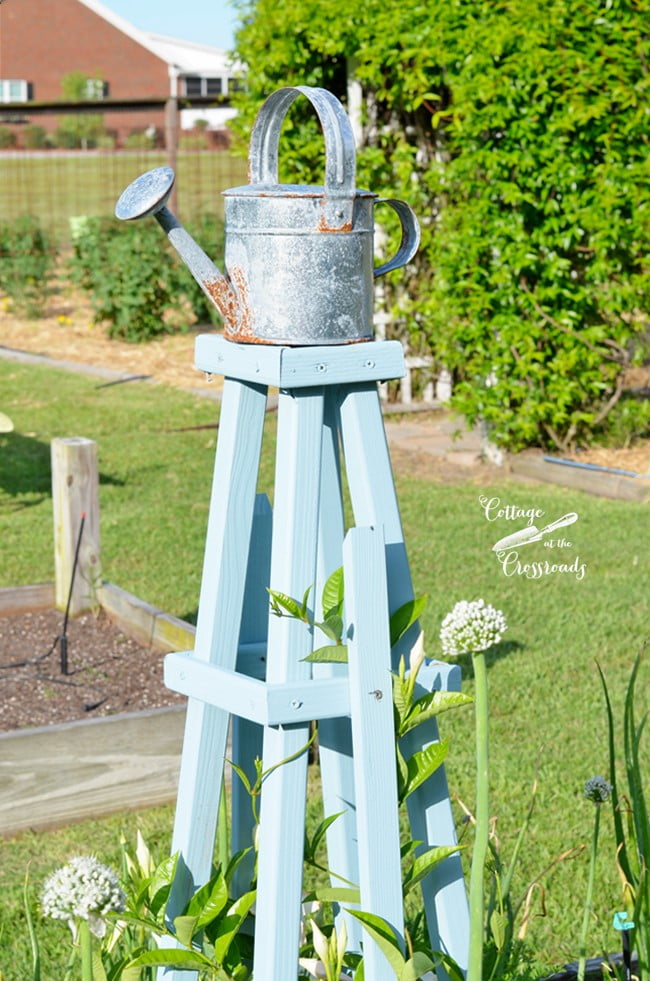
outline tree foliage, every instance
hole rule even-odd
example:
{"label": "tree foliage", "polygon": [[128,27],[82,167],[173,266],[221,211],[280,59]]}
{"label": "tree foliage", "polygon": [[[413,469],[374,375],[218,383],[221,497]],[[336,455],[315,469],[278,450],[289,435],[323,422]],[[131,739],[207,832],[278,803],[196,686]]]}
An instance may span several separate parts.
{"label": "tree foliage", "polygon": [[[364,114],[357,185],[409,201],[423,225],[423,249],[408,273],[392,274],[389,292],[396,331],[415,349],[428,348],[455,376],[453,404],[472,422],[484,418],[496,443],[512,449],[536,443],[564,448],[585,441],[619,409],[625,368],[643,356],[648,327],[650,216],[650,37],[650,0],[421,0],[365,0],[293,0],[281,5],[265,0],[242,2],[236,53],[248,65],[246,90],[239,95],[238,132],[245,137],[264,98],[284,84],[321,85],[345,100],[348,80],[353,76],[363,88]],[[323,161],[320,133],[306,103],[292,108],[282,138],[285,179],[319,182]]]}

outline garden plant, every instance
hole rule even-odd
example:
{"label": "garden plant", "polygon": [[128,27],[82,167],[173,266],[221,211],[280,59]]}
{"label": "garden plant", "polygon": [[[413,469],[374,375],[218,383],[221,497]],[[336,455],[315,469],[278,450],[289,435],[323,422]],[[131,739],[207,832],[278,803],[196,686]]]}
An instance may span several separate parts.
{"label": "garden plant", "polygon": [[[231,893],[234,872],[249,848],[217,866],[211,879],[190,899],[185,910],[170,923],[165,911],[178,856],[167,857],[157,867],[140,833],[133,852],[122,839],[122,879],[92,856],[75,858],[52,874],[43,887],[41,902],[43,915],[68,922],[73,935],[68,969],[71,979],[78,963],[82,981],[143,978],[147,969],[164,965],[196,970],[203,980],[212,977],[226,981],[246,981],[250,976],[255,893],[254,873],[249,889],[234,899]],[[484,693],[476,697],[477,760],[477,829],[473,848],[470,893],[471,924],[468,981],[492,978],[537,978],[531,953],[523,944],[509,947],[504,960],[506,924],[495,926],[496,909],[490,910],[484,879],[488,849],[487,811],[483,813],[488,783]],[[298,977],[364,978],[363,959],[347,950],[345,924],[336,931],[332,919],[338,905],[359,902],[355,885],[315,886],[305,897],[305,935],[300,952]],[[393,683],[398,771],[402,773],[400,802],[442,762],[447,751],[417,761],[400,759],[399,740],[409,729],[470,701],[459,693],[436,692],[414,699],[417,674],[425,659],[421,642],[414,648],[408,674],[403,657]],[[432,978],[437,965],[443,964],[450,981],[461,981],[464,976],[453,962],[428,947],[420,912],[407,917],[407,952],[390,925],[374,915],[354,908],[350,910],[380,946],[400,981]],[[647,824],[638,749],[640,732],[634,723],[634,686],[639,663],[637,659],[629,682],[624,723],[626,735],[635,737],[626,768],[630,787],[632,812],[639,817],[640,850],[631,831],[623,842],[642,877],[624,879],[625,893],[635,917],[641,952],[645,949],[647,929],[647,878],[643,853]],[[506,624],[502,614],[481,601],[459,602],[445,619],[441,629],[442,648],[453,657],[469,651],[475,659],[500,639]],[[272,608],[276,615],[294,617],[318,626],[333,643],[316,651],[314,660],[326,661],[328,648],[340,662],[345,656],[345,645],[341,643],[342,575],[339,569],[324,588],[324,620],[315,623],[305,602],[271,592]],[[583,921],[578,979],[584,979],[586,927],[591,910],[600,808],[610,797],[613,787],[600,776],[586,781],[585,796],[597,806]],[[401,852],[405,860],[404,897],[454,849],[436,848],[412,861],[414,843],[406,838]],[[316,857],[326,829],[338,816],[332,815],[306,836],[305,867],[327,873]],[[422,606],[418,600],[392,616],[391,640],[410,627]],[[38,936],[26,894],[26,908],[32,948],[32,981],[41,980],[41,958]],[[266,773],[256,760],[257,779],[252,785],[242,770],[236,768],[249,793],[255,817],[259,818],[256,804]],[[613,763],[615,742],[613,726],[610,733]],[[519,832],[519,843],[523,843],[527,821]],[[491,954],[496,946],[498,970]],[[611,704],[605,687],[608,716]],[[165,938],[175,947],[166,950]],[[510,891],[505,883],[502,898]]]}

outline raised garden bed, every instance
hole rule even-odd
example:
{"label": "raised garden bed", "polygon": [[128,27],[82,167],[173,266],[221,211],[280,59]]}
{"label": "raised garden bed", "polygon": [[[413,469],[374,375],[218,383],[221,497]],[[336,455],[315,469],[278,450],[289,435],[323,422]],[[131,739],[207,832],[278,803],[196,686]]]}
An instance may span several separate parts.
{"label": "raised garden bed", "polygon": [[[148,807],[175,799],[184,725],[184,701],[162,685],[162,652],[193,648],[194,627],[170,616],[107,582],[99,590],[101,629],[89,622],[86,636],[96,636],[98,647],[93,652],[74,645],[75,621],[69,621],[69,674],[61,675],[56,648],[36,663],[8,669],[14,696],[23,706],[9,705],[8,718],[21,727],[0,733],[0,834],[14,834],[27,829],[40,829],[132,808]],[[53,612],[54,586],[50,584],[0,590],[0,611],[6,635],[20,634],[19,622],[40,625],[20,648],[12,642],[13,653],[0,662],[23,661],[41,657],[57,636],[51,629],[63,615]],[[53,725],[30,725],[25,709],[31,694],[38,709],[35,719],[42,723],[49,696],[52,710]]]}

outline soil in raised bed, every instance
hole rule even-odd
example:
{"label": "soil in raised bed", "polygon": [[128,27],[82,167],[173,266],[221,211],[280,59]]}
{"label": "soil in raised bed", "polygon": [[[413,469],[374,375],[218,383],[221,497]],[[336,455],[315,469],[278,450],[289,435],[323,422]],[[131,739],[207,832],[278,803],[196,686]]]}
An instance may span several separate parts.
{"label": "soil in raised bed", "polygon": [[63,615],[60,611],[47,610],[0,617],[0,732],[160,707],[183,704],[184,697],[165,688],[163,681],[163,654],[139,644],[113,624],[104,613],[85,613],[67,622],[68,674],[61,673],[60,635],[63,627]]}

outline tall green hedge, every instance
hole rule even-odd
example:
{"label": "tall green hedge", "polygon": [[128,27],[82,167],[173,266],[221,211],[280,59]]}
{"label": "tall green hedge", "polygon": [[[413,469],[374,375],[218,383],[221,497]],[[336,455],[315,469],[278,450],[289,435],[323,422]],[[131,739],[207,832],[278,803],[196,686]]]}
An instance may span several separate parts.
{"label": "tall green hedge", "polygon": [[[414,349],[428,348],[455,376],[453,403],[471,422],[483,417],[498,445],[514,449],[533,444],[565,449],[627,419],[627,436],[648,426],[647,404],[622,401],[624,370],[648,354],[648,313],[650,293],[650,0],[369,0],[361,5],[347,0],[256,0],[243,6],[236,51],[248,66],[246,91],[240,94],[239,130],[244,137],[264,97],[283,84],[323,85],[345,100],[347,78],[352,73],[363,87],[365,111],[363,144],[358,163],[358,186],[409,200],[423,224],[423,249],[408,275],[393,273],[389,293],[397,333],[407,334]],[[318,131],[306,108],[295,106],[283,134],[285,176],[318,182],[323,163]]]}

